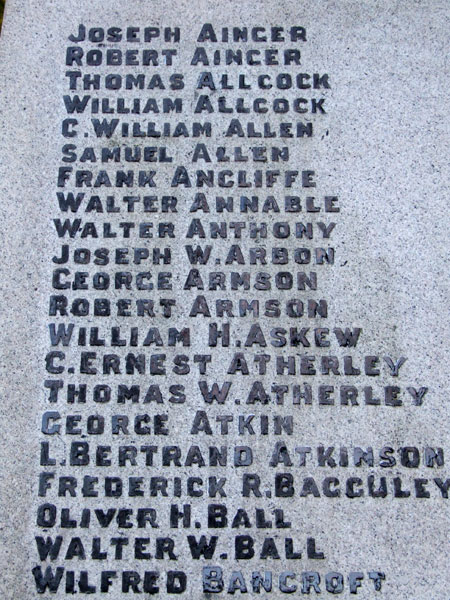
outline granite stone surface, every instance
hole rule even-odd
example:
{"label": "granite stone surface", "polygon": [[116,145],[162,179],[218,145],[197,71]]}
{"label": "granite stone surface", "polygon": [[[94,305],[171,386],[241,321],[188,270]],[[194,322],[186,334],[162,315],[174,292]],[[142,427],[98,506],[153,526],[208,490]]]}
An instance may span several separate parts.
{"label": "granite stone surface", "polygon": [[147,1],[8,0],[0,43],[0,232],[1,240],[0,367],[1,385],[0,596],[6,600],[151,597],[185,599],[243,597],[275,599],[312,596],[396,600],[445,600],[449,599],[448,345],[448,197],[449,187],[448,54],[449,4],[444,0],[315,1]]}

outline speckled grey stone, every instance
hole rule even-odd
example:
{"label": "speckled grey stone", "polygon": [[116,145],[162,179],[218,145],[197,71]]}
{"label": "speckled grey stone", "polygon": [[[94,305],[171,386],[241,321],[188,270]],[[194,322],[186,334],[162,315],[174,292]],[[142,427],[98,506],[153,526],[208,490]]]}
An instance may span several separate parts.
{"label": "speckled grey stone", "polygon": [[[449,599],[448,400],[448,47],[449,13],[446,0],[315,1],[143,1],[8,0],[0,43],[1,243],[1,391],[0,596],[6,600],[82,597],[120,599],[136,596],[166,598],[263,597],[271,600],[309,596],[397,600],[445,600]],[[76,170],[107,171],[154,171],[155,186],[75,187]],[[177,123],[211,122],[211,136],[123,137],[122,123],[148,123],[173,131]],[[100,75],[101,86],[141,72],[147,89],[81,89],[82,75]],[[273,187],[237,187],[237,171],[280,170]],[[50,296],[87,299],[89,315],[52,315]],[[126,162],[124,146],[164,148],[172,162]],[[140,114],[95,113],[95,98],[108,98],[116,111],[118,98],[140,100]],[[93,289],[94,273],[130,272],[130,289]],[[129,262],[113,263],[117,248],[149,250],[149,258]],[[84,193],[78,213],[62,211],[57,194]],[[187,246],[212,247],[208,264],[190,266]],[[127,374],[125,362],[128,353],[146,355],[146,374]],[[94,119],[121,119],[110,138],[96,138]],[[249,28],[250,41],[221,42],[222,28]],[[190,505],[190,521],[170,527],[171,505]],[[191,550],[202,534],[216,549],[209,558],[193,558]],[[121,162],[92,163],[92,154],[121,146]],[[205,401],[202,391],[216,383],[229,393],[222,403]],[[58,495],[58,483],[66,475],[77,479],[76,497]],[[149,272],[164,289],[136,289],[136,274]],[[104,479],[122,478],[123,497],[105,497]],[[74,324],[71,342],[52,346],[52,331]],[[140,401],[117,400],[118,386],[140,386]],[[209,341],[214,325],[230,327],[229,346]],[[79,218],[83,221],[74,237],[58,237],[58,225]],[[317,273],[317,289],[297,289],[298,272]],[[55,589],[40,589],[39,581],[48,567],[62,579]],[[189,329],[190,345],[169,344],[169,329]],[[104,64],[108,50],[128,51],[128,65]],[[260,315],[238,316],[241,299],[260,302]],[[66,400],[69,385],[87,385],[86,402]],[[231,289],[231,273],[249,273],[251,289]],[[240,212],[239,196],[259,197],[259,211]],[[130,34],[130,40],[101,39],[101,30],[115,27]],[[226,448],[227,465],[210,464],[209,447]],[[185,166],[192,179],[191,187],[173,185],[177,167]],[[105,433],[88,433],[88,419],[96,414],[105,418]],[[101,298],[111,301],[111,316],[93,315],[94,300]],[[214,186],[196,187],[196,170],[213,171]],[[224,64],[225,49],[244,50],[243,64]],[[154,300],[155,315],[138,316],[136,301]],[[285,195],[301,197],[302,212],[285,212]],[[112,432],[112,416],[129,417],[129,432]],[[171,264],[153,265],[153,249],[170,250]],[[111,386],[111,401],[94,401],[93,386]],[[234,198],[234,212],[216,212],[216,197]],[[84,112],[69,112],[73,96],[90,96]],[[157,477],[169,479],[167,496],[150,494]],[[182,111],[165,113],[162,99],[181,99]],[[162,211],[161,196],[177,197],[177,212]],[[150,434],[133,428],[137,416],[149,415]],[[127,496],[131,478],[142,478],[142,495]],[[211,237],[210,222],[224,223],[228,237]],[[204,49],[212,64],[192,64],[196,47]],[[258,131],[274,131],[275,137],[246,137],[248,122]],[[83,23],[94,41],[70,41]],[[62,535],[60,553],[45,559],[48,537],[57,545]],[[355,333],[355,347],[339,345],[346,327]],[[292,373],[276,373],[276,360],[290,358]],[[92,252],[89,264],[74,263],[76,249]],[[217,112],[221,102],[237,111],[237,99],[252,112]],[[324,248],[331,264],[315,264],[315,248]],[[217,288],[208,290],[208,274],[225,272]],[[165,28],[180,28],[181,41],[163,39]],[[160,299],[174,299],[170,318],[163,317]],[[252,113],[256,98],[267,99],[267,113]],[[207,495],[223,477],[226,497]],[[290,160],[272,160],[272,148],[285,148]],[[146,100],[154,98],[161,112],[142,113]],[[139,225],[150,221],[153,237],[138,237]],[[227,300],[233,313],[217,314],[216,300]],[[342,386],[353,386],[359,395],[353,406],[349,390],[341,403]],[[242,484],[247,477],[261,482],[257,495]],[[257,147],[268,147],[267,161],[253,161]],[[144,28],[160,28],[162,36],[146,41]],[[235,554],[251,538],[255,555]],[[69,247],[69,264],[56,264],[64,245]],[[122,560],[114,556],[120,538],[127,538]],[[64,385],[54,403],[49,389],[59,381]],[[155,395],[143,400],[150,386],[161,386],[161,399]],[[128,313],[117,314],[117,301],[129,299]],[[103,355],[113,355],[109,374],[103,373]],[[140,196],[131,213],[123,196]],[[297,397],[306,385],[311,386],[311,401]],[[67,287],[55,288],[53,275],[59,272]],[[87,476],[99,496],[86,496]],[[297,122],[313,134],[297,138]],[[270,397],[266,404],[254,383],[258,381]],[[322,316],[307,314],[322,299]],[[228,511],[224,528],[213,511]],[[300,317],[286,311],[302,305],[306,313]],[[79,463],[88,442],[90,464]],[[288,172],[298,171],[290,188],[285,185]],[[312,239],[301,235],[301,222],[312,231]],[[104,222],[118,237],[103,237]],[[252,232],[265,222],[268,237]],[[123,222],[132,223],[129,238],[123,236]],[[108,249],[111,262],[105,266],[101,248]],[[205,285],[193,284],[197,268]],[[238,90],[239,76],[252,88]],[[201,374],[201,355],[211,355]],[[112,345],[111,334],[129,343]],[[270,314],[278,301],[282,315]],[[312,80],[313,89],[296,86]],[[256,60],[281,64],[250,65]],[[97,333],[106,345],[94,345]],[[176,49],[169,59],[161,50]],[[45,414],[49,429],[40,431]],[[221,568],[224,590],[217,585]],[[250,390],[260,394],[252,404]]]}

